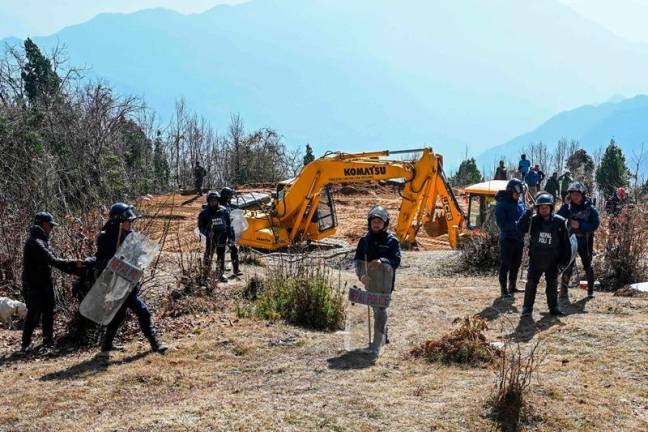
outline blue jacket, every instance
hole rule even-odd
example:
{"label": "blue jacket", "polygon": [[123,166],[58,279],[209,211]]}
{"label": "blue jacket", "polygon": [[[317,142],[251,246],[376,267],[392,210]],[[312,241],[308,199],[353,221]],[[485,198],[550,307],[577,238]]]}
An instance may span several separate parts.
{"label": "blue jacket", "polygon": [[526,159],[521,159],[519,162],[518,166],[518,170],[524,175],[526,175],[529,171],[531,164],[530,160]]}
{"label": "blue jacket", "polygon": [[500,228],[500,239],[514,239],[522,241],[522,237],[517,228],[518,221],[525,212],[526,210],[526,206],[522,200],[514,201],[506,191],[500,191],[495,195],[496,202],[495,213],[497,226]]}
{"label": "blue jacket", "polygon": [[589,200],[585,200],[581,205],[577,206],[570,204],[563,204],[557,214],[569,220],[570,219],[578,221],[581,226],[577,229],[570,229],[570,231],[575,233],[578,240],[579,244],[584,243],[591,237],[594,231],[599,228],[600,222],[599,213]]}
{"label": "blue jacket", "polygon": [[530,186],[534,186],[538,185],[539,181],[539,175],[537,171],[531,170],[526,174],[525,178],[525,182]]}

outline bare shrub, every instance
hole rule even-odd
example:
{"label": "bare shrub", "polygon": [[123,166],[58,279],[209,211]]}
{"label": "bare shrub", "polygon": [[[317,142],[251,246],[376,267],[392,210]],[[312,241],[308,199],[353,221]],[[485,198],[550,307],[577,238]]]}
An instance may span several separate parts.
{"label": "bare shrub", "polygon": [[414,348],[410,353],[416,357],[422,357],[430,362],[453,363],[476,365],[482,363],[488,363],[492,362],[501,355],[501,351],[490,344],[484,335],[484,331],[488,329],[487,322],[476,316],[454,320],[454,324],[459,323],[459,326],[450,333],[437,340],[432,340],[424,342],[421,346]]}
{"label": "bare shrub", "polygon": [[648,218],[648,208],[637,206],[635,207],[626,207],[618,216],[610,218],[608,226],[598,230],[599,243],[604,245],[600,254],[597,258],[596,271],[603,289],[613,291],[631,284],[648,280],[648,229],[645,223]]}
{"label": "bare shrub", "polygon": [[484,227],[480,232],[463,238],[460,243],[460,251],[459,260],[464,270],[479,272],[485,272],[490,271],[499,267],[499,257],[500,253],[499,236],[497,229],[492,223]]}
{"label": "bare shrub", "polygon": [[529,405],[527,401],[528,390],[544,358],[540,349],[540,340],[528,352],[524,352],[520,343],[507,343],[504,348],[504,352],[499,358],[497,365],[496,383],[487,404],[491,416],[498,424],[501,430],[507,432],[518,431],[521,424],[528,420],[531,414]]}

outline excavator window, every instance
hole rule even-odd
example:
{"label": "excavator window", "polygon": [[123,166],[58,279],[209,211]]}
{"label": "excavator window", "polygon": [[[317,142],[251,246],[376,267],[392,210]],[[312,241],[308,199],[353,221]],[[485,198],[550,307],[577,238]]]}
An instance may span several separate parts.
{"label": "excavator window", "polygon": [[471,194],[469,199],[468,208],[468,228],[472,229],[475,228],[481,228],[490,217],[491,207],[494,205],[495,201],[494,197],[486,195],[477,195]]}
{"label": "excavator window", "polygon": [[320,232],[322,232],[333,228],[337,226],[337,220],[333,198],[330,186],[328,185],[320,191],[320,202],[319,202],[316,214]]}

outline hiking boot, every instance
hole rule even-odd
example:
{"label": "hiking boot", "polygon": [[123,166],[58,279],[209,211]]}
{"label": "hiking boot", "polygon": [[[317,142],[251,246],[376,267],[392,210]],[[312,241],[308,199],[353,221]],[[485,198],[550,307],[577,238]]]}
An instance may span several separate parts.
{"label": "hiking boot", "polygon": [[532,316],[532,308],[527,307],[523,307],[521,315],[523,317],[528,317]]}
{"label": "hiking boot", "polygon": [[27,354],[32,352],[33,350],[33,348],[31,344],[30,344],[25,346],[26,345],[21,346],[21,350],[20,350],[23,354]]}
{"label": "hiking boot", "polygon": [[514,282],[509,282],[509,287],[508,292],[511,294],[523,292],[523,291],[516,288],[516,282],[512,281]]}
{"label": "hiking boot", "polygon": [[555,316],[565,316],[565,315],[559,308],[555,308],[555,309],[550,310],[550,315]]}
{"label": "hiking boot", "polygon": [[227,276],[226,278],[224,275],[221,275],[219,278],[219,282],[223,282],[224,283],[228,282]]}
{"label": "hiking boot", "polygon": [[513,296],[508,292],[502,292],[501,295],[502,298],[510,298]]}
{"label": "hiking boot", "polygon": [[50,338],[48,338],[43,340],[43,347],[48,348],[53,348],[54,346],[54,340]]}
{"label": "hiking boot", "polygon": [[593,299],[595,297],[593,291],[592,293],[588,293],[587,298],[589,299]]}
{"label": "hiking boot", "polygon": [[156,353],[163,354],[168,350],[168,346],[162,343],[156,338],[154,338],[151,342],[151,351],[152,351]]}

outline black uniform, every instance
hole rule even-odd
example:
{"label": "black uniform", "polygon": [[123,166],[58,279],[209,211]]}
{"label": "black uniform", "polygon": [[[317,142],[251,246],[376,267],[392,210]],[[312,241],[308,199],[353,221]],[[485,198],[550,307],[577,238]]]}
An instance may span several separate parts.
{"label": "black uniform", "polygon": [[221,276],[225,269],[225,249],[228,243],[234,242],[234,235],[230,220],[230,215],[228,209],[220,205],[214,209],[208,205],[204,205],[202,210],[198,217],[198,226],[199,230],[206,238],[206,248],[203,261],[205,268],[210,269],[214,251],[216,251],[219,268]]}
{"label": "black uniform", "polygon": [[[138,296],[139,284],[131,293],[130,293],[125,302],[113,319],[107,326],[102,348],[105,350],[110,350],[116,333],[126,317],[127,309],[130,309],[137,317],[141,331],[149,341],[154,350],[159,344],[151,320],[151,314],[147,306]],[[96,264],[97,274],[102,272],[116,252],[118,247],[118,238],[119,222],[111,220],[104,227],[104,229],[97,238]],[[121,234],[120,245],[132,231],[126,231]]]}
{"label": "black uniform", "polygon": [[51,343],[53,339],[53,318],[55,306],[54,287],[52,279],[50,265],[62,271],[70,274],[75,272],[75,261],[62,259],[55,256],[51,248],[48,235],[39,225],[33,225],[30,230],[30,236],[26,242],[24,248],[22,282],[22,291],[27,307],[27,315],[24,325],[22,340],[23,348],[30,346],[33,331],[38,324],[42,317],[43,338],[46,343]]}
{"label": "black uniform", "polygon": [[[230,253],[232,264],[232,269],[234,274],[239,273],[239,263],[238,248],[235,242],[235,235],[233,225],[232,227],[230,222],[229,244]],[[228,200],[223,200],[221,196],[221,205],[225,207],[230,214],[232,207]]]}
{"label": "black uniform", "polygon": [[531,217],[531,213],[527,212],[523,215],[518,224],[518,228],[523,235],[528,231],[530,236],[529,253],[529,263],[527,281],[524,300],[524,309],[529,312],[533,309],[537,288],[541,275],[545,274],[547,302],[550,312],[554,313],[559,312],[557,296],[559,267],[568,263],[571,255],[571,249],[566,221],[563,217],[552,214],[547,220],[538,214]]}
{"label": "black uniform", "polygon": [[[594,285],[594,274],[592,266],[594,235],[600,224],[600,219],[597,209],[592,205],[590,201],[584,198],[584,202],[580,205],[571,204],[564,204],[557,213],[565,218],[578,221],[580,225],[579,229],[573,230],[569,229],[574,232],[578,241],[578,253],[586,273],[588,285],[588,295],[592,296]],[[561,295],[567,295],[567,287],[573,272],[574,262],[563,273],[561,284]]]}

